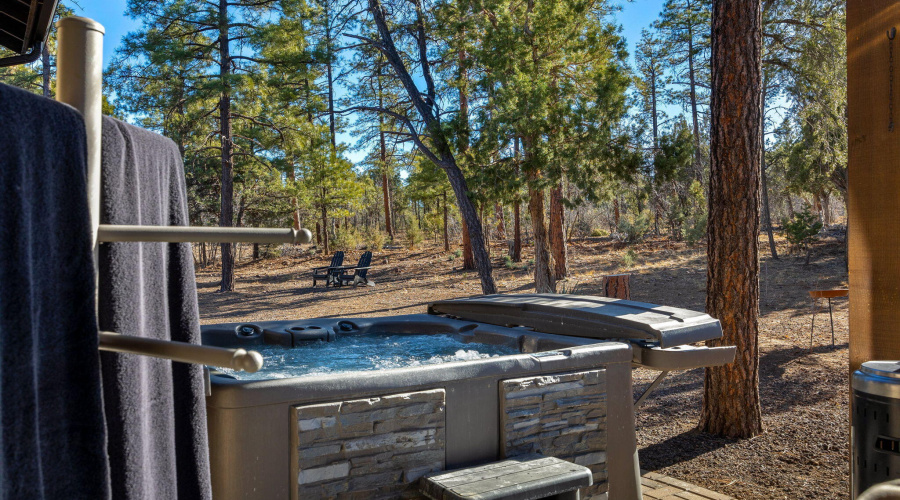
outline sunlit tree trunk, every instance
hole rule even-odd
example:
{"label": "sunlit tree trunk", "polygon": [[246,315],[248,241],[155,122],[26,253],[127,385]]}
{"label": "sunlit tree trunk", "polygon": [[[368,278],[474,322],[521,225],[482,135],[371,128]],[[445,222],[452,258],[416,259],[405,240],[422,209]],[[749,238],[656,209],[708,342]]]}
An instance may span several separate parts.
{"label": "sunlit tree trunk", "polygon": [[[231,98],[229,81],[232,70],[230,48],[228,10],[229,2],[225,0],[219,0],[218,20],[219,24],[219,44],[220,60],[219,77],[221,81],[222,89],[219,106],[220,116],[221,164],[221,196],[219,224],[222,227],[232,227],[234,214],[233,197],[233,144],[231,114]],[[234,249],[232,243],[221,243],[222,259],[220,291],[234,291]]]}
{"label": "sunlit tree trunk", "polygon": [[[537,293],[555,293],[555,279],[550,267],[550,260],[549,237],[545,221],[544,192],[540,186],[541,176],[540,172],[535,169],[528,173],[529,189],[529,200],[528,207],[532,222],[534,245],[534,272],[535,288]],[[533,151],[534,139],[526,136],[523,140],[524,155],[527,163]]]}
{"label": "sunlit tree trunk", "polygon": [[734,345],[738,350],[734,362],[724,366],[706,368],[703,402],[699,425],[702,431],[734,438],[750,437],[763,432],[759,394],[758,353],[759,279],[758,250],[761,134],[760,119],[761,108],[760,77],[761,23],[760,0],[714,0],[712,18],[711,171],[709,189],[707,312],[721,322],[724,338],[708,342],[712,345]]}
{"label": "sunlit tree trunk", "polygon": [[[382,174],[382,186],[384,202],[385,228],[392,243],[395,237],[392,218],[390,195],[387,167],[387,153],[386,149],[384,116],[379,113],[379,135],[380,155]],[[382,64],[379,64],[378,75],[377,79],[378,89],[379,106],[384,106],[383,99],[383,91],[381,77]]]}
{"label": "sunlit tree trunk", "polygon": [[444,248],[445,252],[450,250],[448,228],[448,215],[447,194],[445,189],[442,194],[443,208],[443,227],[442,227]]}
{"label": "sunlit tree trunk", "polygon": [[496,234],[498,239],[502,240],[506,240],[506,228],[504,220],[504,214],[502,205],[498,201],[494,207],[495,218],[497,222]]}
{"label": "sunlit tree trunk", "polygon": [[564,208],[562,202],[562,180],[551,189],[550,212],[550,219],[549,240],[553,258],[553,275],[554,279],[559,280],[565,278],[568,273],[566,240],[563,227],[564,215]]}

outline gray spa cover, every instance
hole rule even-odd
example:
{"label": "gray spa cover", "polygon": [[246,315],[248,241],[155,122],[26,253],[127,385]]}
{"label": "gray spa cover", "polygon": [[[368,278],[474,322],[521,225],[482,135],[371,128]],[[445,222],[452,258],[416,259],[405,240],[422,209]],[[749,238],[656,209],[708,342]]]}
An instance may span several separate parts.
{"label": "gray spa cover", "polygon": [[704,341],[722,337],[720,322],[704,313],[677,308],[611,298],[578,295],[554,294],[505,294],[481,296],[435,302],[428,305],[429,314],[444,314],[468,320],[498,325],[516,325],[529,327],[541,332],[581,337],[611,340],[641,340],[655,343],[664,348]]}

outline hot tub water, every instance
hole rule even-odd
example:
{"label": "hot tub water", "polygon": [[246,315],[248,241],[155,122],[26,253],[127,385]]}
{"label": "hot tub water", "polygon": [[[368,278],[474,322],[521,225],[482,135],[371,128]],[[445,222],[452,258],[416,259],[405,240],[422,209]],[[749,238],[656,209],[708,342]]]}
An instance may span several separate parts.
{"label": "hot tub water", "polygon": [[334,373],[381,370],[489,358],[520,353],[517,348],[504,345],[492,345],[473,342],[467,343],[456,339],[449,335],[435,334],[420,335],[380,334],[338,336],[333,342],[310,341],[298,347],[290,348],[274,345],[264,345],[252,348],[264,357],[265,363],[262,369],[255,373],[237,372],[227,369],[220,369],[224,373],[241,380],[265,380],[298,377],[304,377]]}

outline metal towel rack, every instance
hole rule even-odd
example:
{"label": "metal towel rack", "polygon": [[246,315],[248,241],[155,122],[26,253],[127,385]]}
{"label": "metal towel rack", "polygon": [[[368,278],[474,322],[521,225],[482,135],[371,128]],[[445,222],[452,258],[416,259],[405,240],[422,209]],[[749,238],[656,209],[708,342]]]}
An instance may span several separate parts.
{"label": "metal towel rack", "polygon": [[230,243],[244,242],[268,244],[281,243],[310,243],[312,235],[308,229],[237,228],[215,227],[167,226],[112,225],[101,224],[98,228],[98,241],[103,242],[197,242]]}
{"label": "metal towel rack", "polygon": [[[103,242],[212,242],[225,243],[246,242],[270,244],[275,243],[310,243],[312,235],[308,229],[292,229],[158,226],[100,225],[100,201],[102,70],[102,43],[105,30],[102,25],[90,19],[79,17],[68,17],[58,21],[57,100],[72,106],[84,117],[87,141],[87,168],[88,200],[91,218],[95,273],[97,269],[98,243]],[[262,367],[264,360],[258,352],[123,335],[111,332],[99,332],[99,350],[144,355],[180,362],[200,364],[254,372]]]}
{"label": "metal towel rack", "polygon": [[264,361],[262,356],[256,351],[248,351],[244,349],[228,349],[217,347],[198,345],[180,342],[122,335],[117,333],[99,331],[100,345],[99,349],[103,351],[144,355],[188,363],[195,363],[226,368],[253,373],[259,370],[263,365]]}

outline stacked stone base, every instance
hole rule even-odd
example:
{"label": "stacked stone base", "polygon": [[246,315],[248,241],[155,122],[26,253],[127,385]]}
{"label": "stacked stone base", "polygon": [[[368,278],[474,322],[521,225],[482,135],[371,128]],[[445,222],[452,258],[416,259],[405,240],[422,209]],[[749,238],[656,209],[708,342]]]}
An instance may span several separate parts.
{"label": "stacked stone base", "polygon": [[607,457],[606,392],[605,369],[580,372],[505,380],[500,387],[501,414],[502,452],[507,457],[530,453],[535,453],[564,459],[589,468],[593,473],[594,485],[582,491],[584,497],[606,493],[608,487]]}
{"label": "stacked stone base", "polygon": [[[292,492],[295,499],[326,498],[368,499],[393,498],[421,498],[417,485],[418,479],[427,473],[445,470],[446,441],[445,392],[442,388],[424,391],[337,402],[292,407],[292,476],[296,482]],[[500,384],[500,445],[503,458],[534,452],[560,458],[591,468],[595,484],[582,492],[583,498],[602,497],[608,489],[607,456],[607,430],[606,371],[600,369],[579,372],[504,380]]]}
{"label": "stacked stone base", "polygon": [[445,390],[437,389],[427,391],[348,401],[295,407],[293,422],[296,428],[296,453],[294,457],[297,482],[296,497],[300,499],[338,497],[351,499],[410,498],[419,497],[414,483],[425,473],[443,470],[445,465]]}

